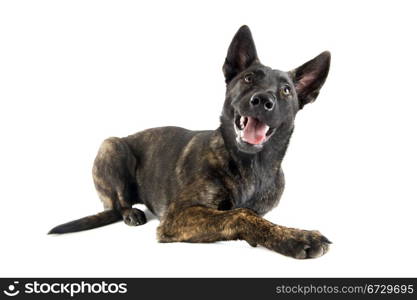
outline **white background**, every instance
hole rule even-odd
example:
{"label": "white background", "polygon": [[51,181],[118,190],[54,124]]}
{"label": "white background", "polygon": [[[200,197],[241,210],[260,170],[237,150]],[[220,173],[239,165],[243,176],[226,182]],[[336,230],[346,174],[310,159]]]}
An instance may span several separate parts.
{"label": "white background", "polygon": [[[0,227],[1,233],[0,276],[334,276],[417,276],[416,247],[416,127],[416,8],[410,2],[358,1],[240,1],[163,1],[61,1],[2,1],[0,5],[0,174],[1,190]],[[221,69],[228,46],[235,32],[243,23],[251,27],[261,61],[267,65],[284,70],[292,69],[326,50],[332,51],[332,65],[328,79],[316,103],[307,106],[297,116],[296,127],[284,164],[287,186],[279,206],[265,217],[276,223],[307,229],[318,229],[334,242],[328,254],[319,259],[298,261],[261,248],[253,248],[244,242],[226,242],[211,244],[158,244],[155,232],[158,222],[155,218],[143,226],[131,228],[121,223],[86,232],[61,236],[46,236],[47,231],[55,225],[102,210],[90,176],[92,163],[101,141],[109,136],[124,136],[149,127],[175,125],[196,129],[216,129],[224,97],[225,85]]]}

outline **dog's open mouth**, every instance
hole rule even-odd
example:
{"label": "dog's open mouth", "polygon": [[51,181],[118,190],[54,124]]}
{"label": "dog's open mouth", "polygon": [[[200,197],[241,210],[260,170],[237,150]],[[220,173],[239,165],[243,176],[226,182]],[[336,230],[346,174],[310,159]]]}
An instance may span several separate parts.
{"label": "dog's open mouth", "polygon": [[253,117],[247,116],[243,116],[237,115],[235,121],[235,127],[238,138],[245,142],[249,144],[256,145],[260,145],[266,142],[273,133],[274,133],[275,129],[271,128],[265,123]]}

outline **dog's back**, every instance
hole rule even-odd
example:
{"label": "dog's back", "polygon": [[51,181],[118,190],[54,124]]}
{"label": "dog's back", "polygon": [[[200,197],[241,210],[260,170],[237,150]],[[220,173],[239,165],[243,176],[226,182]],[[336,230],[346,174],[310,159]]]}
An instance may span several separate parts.
{"label": "dog's back", "polygon": [[136,174],[136,178],[139,185],[139,201],[144,203],[156,216],[161,217],[165,211],[169,203],[177,194],[179,189],[186,185],[190,178],[194,178],[202,175],[197,172],[209,150],[210,138],[214,135],[214,131],[193,131],[178,127],[160,127],[143,131],[127,137],[123,139],[129,146],[133,155],[137,158]]}

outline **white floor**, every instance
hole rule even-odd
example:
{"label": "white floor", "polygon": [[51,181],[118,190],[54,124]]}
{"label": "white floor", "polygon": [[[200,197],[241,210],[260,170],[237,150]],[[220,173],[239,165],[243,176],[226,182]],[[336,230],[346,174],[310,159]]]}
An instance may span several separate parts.
{"label": "white floor", "polygon": [[[333,242],[330,251],[323,257],[311,260],[294,260],[260,247],[253,248],[243,241],[222,242],[213,244],[187,244],[183,243],[165,244],[157,243],[155,231],[159,221],[151,217],[146,225],[132,228],[120,223],[89,231],[59,236],[47,236],[46,232],[57,224],[98,211],[100,206],[92,188],[84,187],[77,191],[58,191],[64,184],[52,189],[57,199],[36,197],[29,200],[30,195],[23,190],[21,192],[27,199],[25,207],[16,206],[2,211],[1,225],[2,239],[0,262],[0,276],[127,276],[131,277],[152,276],[259,276],[263,277],[312,276],[416,276],[416,259],[413,252],[417,245],[414,232],[416,226],[414,205],[397,199],[395,205],[381,202],[378,207],[375,201],[367,201],[366,197],[351,200],[341,192],[338,197],[329,197],[332,192],[319,193],[320,187],[311,190],[311,198],[297,199],[296,186],[306,179],[301,175],[297,184],[289,184],[281,204],[267,218],[277,223],[309,229],[318,229]],[[312,178],[318,184],[321,180]],[[306,184],[305,189],[309,189],[310,185]]]}

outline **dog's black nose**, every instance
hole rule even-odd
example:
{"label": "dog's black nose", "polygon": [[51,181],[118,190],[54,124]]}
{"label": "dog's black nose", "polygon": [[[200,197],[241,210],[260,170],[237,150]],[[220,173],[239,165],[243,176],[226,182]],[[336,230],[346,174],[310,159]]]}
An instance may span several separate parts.
{"label": "dog's black nose", "polygon": [[276,102],[275,98],[272,94],[268,93],[258,93],[254,95],[253,95],[250,100],[250,105],[253,107],[263,107],[264,110],[269,111],[273,110]]}

